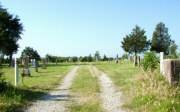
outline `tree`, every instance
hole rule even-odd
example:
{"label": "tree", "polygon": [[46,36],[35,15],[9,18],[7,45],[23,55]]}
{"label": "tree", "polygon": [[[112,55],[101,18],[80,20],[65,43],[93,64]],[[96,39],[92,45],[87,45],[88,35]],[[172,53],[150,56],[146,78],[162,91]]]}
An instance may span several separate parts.
{"label": "tree", "polygon": [[19,44],[17,43],[20,38],[21,40],[21,35],[23,31],[23,27],[21,22],[20,24],[20,18],[19,20],[18,16],[14,16],[8,13],[6,9],[3,9],[0,5],[0,51],[2,51],[5,55],[9,56],[10,62],[9,66],[10,65],[12,60],[12,55],[17,52]]}
{"label": "tree", "polygon": [[[136,58],[138,52],[139,53],[146,51],[148,48],[150,43],[147,39],[146,34],[145,36],[145,31],[138,26],[135,26],[135,27],[130,34],[125,36],[123,39],[124,40],[120,43],[122,43],[122,47],[124,50],[125,51],[131,54],[132,53],[134,53]],[[137,64],[137,60],[135,60],[135,65]]]}
{"label": "tree", "polygon": [[72,56],[72,62],[78,62],[78,57],[74,56],[73,58]]}
{"label": "tree", "polygon": [[22,52],[21,54],[21,58],[26,57],[24,56],[29,56],[30,59],[34,59],[39,60],[41,59],[40,56],[37,51],[30,47],[26,47]]}
{"label": "tree", "polygon": [[153,35],[151,43],[151,51],[155,51],[159,53],[160,52],[164,52],[165,54],[169,54],[168,49],[170,45],[171,40],[170,37],[169,32],[168,34],[168,29],[165,25],[165,24],[161,22],[157,24],[154,33],[153,31]]}
{"label": "tree", "polygon": [[85,57],[80,57],[80,61],[83,62],[88,62],[88,56],[83,56]]}
{"label": "tree", "polygon": [[87,58],[88,62],[92,62],[93,61],[93,57],[91,55],[91,54],[87,57],[88,59]]}
{"label": "tree", "polygon": [[102,60],[104,61],[108,61],[108,57],[105,55],[104,55]]}
{"label": "tree", "polygon": [[131,34],[127,35],[123,38],[122,44],[122,48],[125,49],[123,50],[129,53],[135,53],[135,55],[138,53],[140,53],[148,49],[149,43],[149,41],[147,41],[147,38],[145,34],[145,31],[138,26],[137,26],[132,30]]}
{"label": "tree", "polygon": [[176,51],[178,47],[175,43],[174,41],[171,41],[169,48],[169,56],[172,58],[177,58],[178,57],[177,52],[178,51]]}

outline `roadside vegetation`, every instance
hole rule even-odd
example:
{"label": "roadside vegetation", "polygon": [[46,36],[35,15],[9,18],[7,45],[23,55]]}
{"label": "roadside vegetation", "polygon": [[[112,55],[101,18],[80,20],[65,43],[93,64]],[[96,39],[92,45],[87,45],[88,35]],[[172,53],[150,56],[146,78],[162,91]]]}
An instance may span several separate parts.
{"label": "roadside vegetation", "polygon": [[148,71],[144,72],[143,69],[142,69],[138,67],[134,67],[132,63],[128,61],[121,61],[120,64],[100,64],[96,65],[97,67],[108,74],[115,83],[124,93],[126,99],[126,103],[124,105],[125,108],[134,112],[179,112],[180,110],[180,106],[179,108],[180,102],[180,91],[179,86],[171,86],[161,74],[159,74],[159,70],[157,68],[154,72]]}
{"label": "roadside vegetation", "polygon": [[17,88],[13,86],[14,82],[14,68],[4,67],[1,68],[1,72],[3,73],[1,77],[1,88],[2,86],[0,93],[0,108],[1,112],[5,112],[20,111],[19,109],[23,107],[29,103],[31,101],[37,99],[41,96],[46,94],[47,92],[55,87],[73,66],[69,65],[62,65],[58,66],[50,66],[46,69],[39,69],[39,72],[35,72],[34,68],[31,68],[31,77],[24,77],[22,82],[21,77],[20,82],[20,83]]}
{"label": "roadside vegetation", "polygon": [[82,66],[77,73],[77,75],[74,80],[73,82],[72,89],[73,96],[78,96],[76,97],[75,97],[73,102],[71,106],[70,107],[70,111],[73,112],[102,112],[101,105],[99,97],[100,87],[99,88],[97,77],[93,76],[93,74],[91,74],[88,68],[88,66]]}

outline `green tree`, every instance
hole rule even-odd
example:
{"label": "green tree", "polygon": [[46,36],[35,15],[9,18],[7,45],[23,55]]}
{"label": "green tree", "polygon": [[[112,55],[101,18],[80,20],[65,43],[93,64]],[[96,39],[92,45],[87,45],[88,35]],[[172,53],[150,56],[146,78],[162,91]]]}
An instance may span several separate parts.
{"label": "green tree", "polygon": [[73,58],[72,56],[72,62],[78,62],[78,57],[74,56]]}
{"label": "green tree", "polygon": [[176,51],[178,47],[175,43],[175,41],[171,41],[169,48],[169,56],[173,58],[177,58],[178,57],[177,52],[178,51]]}
{"label": "green tree", "polygon": [[31,58],[29,59],[33,59],[40,60],[41,59],[40,56],[37,51],[30,47],[26,47],[22,52],[21,54],[21,58],[26,57],[24,56],[29,56]]}
{"label": "green tree", "polygon": [[2,51],[5,55],[9,56],[10,61],[10,65],[12,60],[12,55],[17,52],[19,44],[17,43],[20,38],[21,40],[21,35],[23,31],[23,27],[21,22],[20,24],[20,18],[19,20],[18,16],[14,16],[8,13],[6,9],[5,9],[0,6],[0,51]]}
{"label": "green tree", "polygon": [[108,61],[108,57],[105,55],[104,55],[102,60],[104,61]]}
{"label": "green tree", "polygon": [[151,51],[155,51],[159,53],[160,52],[164,52],[166,54],[170,53],[168,52],[168,48],[169,48],[171,41],[170,36],[168,32],[168,28],[166,27],[164,23],[161,22],[157,24],[154,33],[153,31],[153,35],[151,43]]}
{"label": "green tree", "polygon": [[83,56],[85,57],[80,57],[80,61],[83,62],[88,62],[88,56]]}
{"label": "green tree", "polygon": [[91,53],[88,57],[88,62],[92,62],[93,60],[93,56],[92,58]]}
{"label": "green tree", "polygon": [[122,47],[124,50],[125,51],[131,54],[132,53],[134,53],[136,57],[137,53],[140,53],[146,51],[148,48],[150,43],[147,39],[146,34],[145,36],[145,31],[138,26],[135,26],[135,27],[129,35],[127,35],[124,37],[122,42],[120,43],[122,43]]}

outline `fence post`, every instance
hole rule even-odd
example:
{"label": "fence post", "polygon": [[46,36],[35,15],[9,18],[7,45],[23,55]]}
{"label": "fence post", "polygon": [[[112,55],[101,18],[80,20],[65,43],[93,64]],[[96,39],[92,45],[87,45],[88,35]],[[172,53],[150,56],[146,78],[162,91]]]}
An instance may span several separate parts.
{"label": "fence post", "polygon": [[19,76],[18,67],[17,63],[17,59],[16,56],[14,61],[15,69],[15,86],[17,86],[18,82],[19,78],[18,80]]}
{"label": "fence post", "polygon": [[163,52],[160,52],[160,73],[164,75],[163,70],[163,66],[164,54]]}

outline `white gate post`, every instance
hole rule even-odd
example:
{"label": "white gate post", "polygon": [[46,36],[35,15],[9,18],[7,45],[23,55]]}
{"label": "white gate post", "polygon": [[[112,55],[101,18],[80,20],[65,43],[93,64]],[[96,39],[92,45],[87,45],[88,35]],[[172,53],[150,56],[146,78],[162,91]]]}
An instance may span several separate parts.
{"label": "white gate post", "polygon": [[19,75],[18,70],[17,59],[16,56],[14,61],[15,69],[15,86],[17,86],[18,82]]}
{"label": "white gate post", "polygon": [[160,52],[160,73],[163,74],[163,66],[164,54],[163,52]]}

